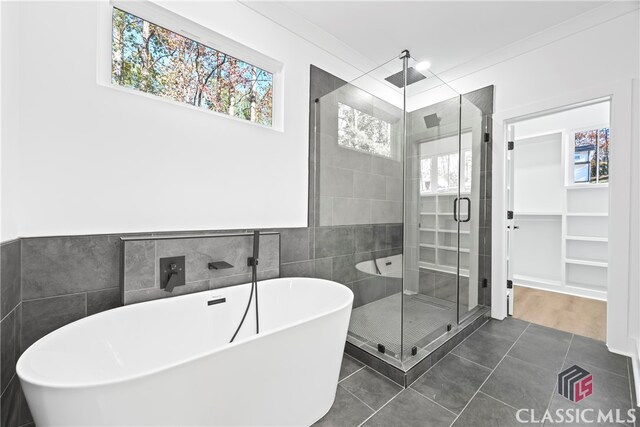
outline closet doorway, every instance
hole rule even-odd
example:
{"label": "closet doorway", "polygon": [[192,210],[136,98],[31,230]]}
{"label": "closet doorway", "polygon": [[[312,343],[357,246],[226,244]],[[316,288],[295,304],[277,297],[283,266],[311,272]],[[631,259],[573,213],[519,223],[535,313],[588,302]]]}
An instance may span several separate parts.
{"label": "closet doorway", "polygon": [[607,290],[609,190],[610,99],[600,99],[548,114],[532,116],[510,124],[508,128],[509,141],[507,190],[509,211],[507,260],[509,285],[509,314],[527,321],[606,342],[606,312]]}

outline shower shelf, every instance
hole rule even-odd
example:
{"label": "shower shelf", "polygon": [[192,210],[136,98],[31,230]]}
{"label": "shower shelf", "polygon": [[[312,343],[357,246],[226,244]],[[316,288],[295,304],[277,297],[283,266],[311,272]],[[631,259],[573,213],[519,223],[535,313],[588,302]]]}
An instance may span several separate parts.
{"label": "shower shelf", "polygon": [[[459,249],[455,247],[441,246],[436,247],[439,249],[450,251],[456,251]],[[458,250],[462,253],[470,253],[470,249],[462,248],[461,248]]]}
{"label": "shower shelf", "polygon": [[[445,229],[425,228],[419,228],[419,231],[432,232],[451,233],[455,233],[459,232],[457,230],[449,229]],[[470,231],[466,230],[460,230],[460,234],[470,234]]]}
{"label": "shower shelf", "polygon": [[[421,192],[420,197],[457,197],[458,193],[456,192],[438,192],[436,193],[422,193]],[[460,195],[465,196],[472,194],[468,191],[462,191],[461,190]]]}
{"label": "shower shelf", "polygon": [[588,236],[576,236],[566,235],[566,240],[582,241],[603,242],[608,242],[608,237]]}
{"label": "shower shelf", "polygon": [[[440,265],[424,262],[420,262],[419,268],[424,269],[441,272],[450,273],[456,273],[456,267]],[[460,269],[460,276],[469,277],[469,271],[466,269]]]}
{"label": "shower shelf", "polygon": [[565,262],[568,264],[584,265],[589,266],[606,268],[608,267],[608,263],[603,261],[598,261],[582,259],[565,259]]}
{"label": "shower shelf", "polygon": [[[452,229],[439,229],[438,232],[447,233],[456,233],[459,231]],[[466,230],[460,230],[460,234],[470,234],[470,231]]]}
{"label": "shower shelf", "polygon": [[[452,201],[459,195],[455,193],[435,193],[421,196],[421,203],[420,208],[424,227],[419,226],[419,231],[423,232],[418,246],[421,250],[420,257],[420,266],[425,269],[456,274],[457,270],[455,265],[458,252],[460,257],[466,264],[471,252],[468,246],[469,236],[473,234],[469,229],[468,224],[461,224],[461,228],[458,236],[464,236],[460,243],[459,253],[457,246],[450,246],[456,244],[455,239],[458,231],[453,218]],[[437,237],[434,242],[434,235]]]}
{"label": "shower shelf", "polygon": [[576,213],[571,213],[567,212],[565,216],[576,217],[607,217],[609,213],[580,213],[574,212]]}

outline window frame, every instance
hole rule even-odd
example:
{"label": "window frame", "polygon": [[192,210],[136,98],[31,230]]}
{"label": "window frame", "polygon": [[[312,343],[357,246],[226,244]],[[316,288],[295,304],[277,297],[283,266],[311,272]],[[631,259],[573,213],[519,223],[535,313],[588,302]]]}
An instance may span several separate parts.
{"label": "window frame", "polygon": [[[461,194],[468,194],[472,191],[470,186],[467,190],[464,185],[467,177],[467,172],[465,162],[465,156],[469,154],[471,161],[471,168],[468,172],[473,175],[473,166],[472,147],[466,147],[461,152],[455,151],[450,151],[436,154],[424,155],[419,157],[420,177],[420,195],[424,196],[432,194],[456,194],[459,187]],[[447,171],[446,175],[448,185],[446,189],[439,189],[437,181],[438,177],[439,158],[446,158]],[[459,156],[458,161],[461,168],[458,172],[458,184],[452,187],[450,180],[449,168],[451,164],[451,158],[456,155]],[[422,160],[429,160],[430,166],[430,190],[423,192],[422,165]],[[472,177],[470,177],[470,185],[472,185]],[[459,160],[462,155],[462,161]],[[435,176],[434,174],[435,167]]]}
{"label": "window frame", "polygon": [[[134,2],[118,0],[113,0],[98,3],[98,30],[97,83],[108,88],[135,95],[213,115],[267,129],[284,132],[284,93],[283,89],[284,69],[283,63],[236,41],[162,7],[148,1],[138,1]],[[139,90],[112,83],[112,17],[114,8],[116,8],[221,52],[269,72],[273,75],[272,92],[272,126],[265,125],[231,115],[202,108],[185,103],[162,97]]]}
{"label": "window frame", "polygon": [[[338,132],[336,138],[336,142],[337,146],[344,149],[348,149],[369,155],[376,156],[387,159],[394,160],[393,143],[393,124],[381,118],[368,113],[361,110],[346,102],[339,100],[337,102],[337,126]],[[357,147],[353,147],[341,144],[340,141],[340,106],[343,105],[361,114],[366,115],[374,119],[382,122],[388,124],[388,135],[389,155],[379,154],[381,153],[370,152]]]}
{"label": "window frame", "polygon": [[[580,187],[607,186],[609,183],[609,176],[606,181],[601,182],[599,178],[600,163],[599,156],[599,132],[603,129],[609,129],[609,136],[611,133],[611,124],[598,124],[579,128],[571,129],[568,133],[567,147],[568,151],[565,177],[567,178],[566,186],[573,187]],[[576,162],[575,157],[576,153],[575,140],[576,133],[589,131],[596,130],[596,147],[592,150],[582,150],[582,152],[586,152],[588,157],[587,161],[582,161]],[[589,178],[587,181],[575,181],[575,168],[579,165],[590,165],[590,155],[592,151],[596,157],[596,182],[591,182]],[[588,174],[590,175],[590,167]]]}

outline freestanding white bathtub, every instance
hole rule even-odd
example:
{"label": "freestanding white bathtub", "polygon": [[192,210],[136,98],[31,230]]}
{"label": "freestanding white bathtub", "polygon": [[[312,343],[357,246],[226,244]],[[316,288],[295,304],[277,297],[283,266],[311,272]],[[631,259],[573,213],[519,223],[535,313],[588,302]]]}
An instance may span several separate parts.
{"label": "freestanding white bathtub", "polygon": [[[354,294],[347,287],[331,281],[303,278],[286,278],[259,282],[260,334],[255,335],[255,312],[253,305],[235,342],[228,344],[246,308],[250,288],[248,284],[127,306],[94,315],[65,326],[44,337],[27,349],[18,361],[17,370],[25,395],[37,426],[98,426],[131,425],[268,426],[311,425],[329,410],[334,400]],[[211,305],[222,298],[227,301]]]}

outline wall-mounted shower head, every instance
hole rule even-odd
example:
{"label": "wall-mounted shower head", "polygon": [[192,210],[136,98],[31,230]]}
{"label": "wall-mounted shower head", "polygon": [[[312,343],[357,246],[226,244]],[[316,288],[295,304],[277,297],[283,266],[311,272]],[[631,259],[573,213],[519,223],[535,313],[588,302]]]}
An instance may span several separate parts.
{"label": "wall-mounted shower head", "polygon": [[[427,78],[425,76],[414,68],[410,66],[407,70],[407,86]],[[400,88],[404,87],[404,79],[403,70],[396,73],[384,79],[391,83]]]}
{"label": "wall-mounted shower head", "polygon": [[434,113],[423,117],[426,125],[427,129],[439,126],[440,120],[436,113]]}

